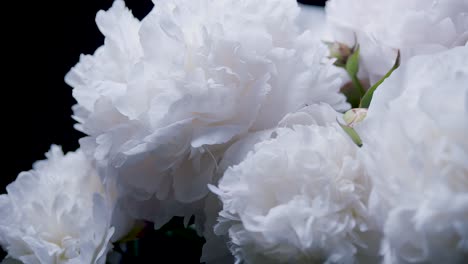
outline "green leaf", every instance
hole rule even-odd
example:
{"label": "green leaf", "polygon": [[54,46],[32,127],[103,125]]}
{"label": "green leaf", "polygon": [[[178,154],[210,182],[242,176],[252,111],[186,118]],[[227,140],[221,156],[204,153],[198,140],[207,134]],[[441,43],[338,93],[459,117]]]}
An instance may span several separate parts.
{"label": "green leaf", "polygon": [[360,48],[358,45],[355,50],[351,55],[346,62],[346,70],[351,77],[353,76],[357,76],[357,74],[359,70],[359,58]]}
{"label": "green leaf", "polygon": [[352,140],[358,147],[361,147],[363,144],[361,139],[357,132],[351,127],[341,124],[337,119],[337,121],[340,126],[345,132]]}
{"label": "green leaf", "polygon": [[360,103],[359,108],[367,108],[369,107],[372,100],[373,95],[376,89],[383,83],[385,79],[389,77],[393,72],[395,70],[399,67],[400,63],[400,52],[398,49],[397,57],[393,66],[387,73],[387,74],[371,87],[368,90],[362,98]]}

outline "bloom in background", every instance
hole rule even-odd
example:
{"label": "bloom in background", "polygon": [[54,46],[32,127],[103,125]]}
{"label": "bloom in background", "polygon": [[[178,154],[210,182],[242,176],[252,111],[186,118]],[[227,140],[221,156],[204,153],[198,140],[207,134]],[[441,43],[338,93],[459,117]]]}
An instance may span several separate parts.
{"label": "bloom in background", "polygon": [[338,91],[341,83],[330,63],[321,64],[326,49],[313,41],[313,33],[299,31],[295,23],[299,10],[295,0],[253,1],[215,0],[171,0],[167,1],[154,1],[156,7],[140,22],[136,21],[121,1],[116,1],[110,10],[98,13],[97,22],[106,39],[104,46],[98,49],[94,56],[83,56],[79,64],[72,69],[65,80],[73,87],[78,104],[75,108],[75,116],[80,123],[79,128],[89,136],[80,141],[85,152],[97,161],[105,177],[114,179],[121,194],[121,200],[134,217],[152,220],[158,228],[174,216],[189,216],[204,207],[200,200],[208,194],[207,184],[212,182],[218,163],[227,147],[247,133],[274,127],[283,116],[308,104],[325,102],[342,111],[349,107]]}
{"label": "bloom in background", "polygon": [[385,232],[382,250],[386,263],[462,263],[468,254],[468,140],[467,136],[468,126],[468,47],[460,47],[437,54],[414,57],[400,68],[377,89],[366,118],[357,129],[361,135],[364,143],[363,151],[366,155],[365,163],[373,182],[374,188],[371,201],[373,214],[379,217],[378,222]]}
{"label": "bloom in background", "polygon": [[223,202],[223,209],[220,213],[219,223],[215,230],[218,234],[227,233],[230,238],[231,250],[239,263],[310,263],[314,261],[349,263],[356,261],[372,260],[377,261],[375,246],[379,244],[379,232],[375,229],[368,212],[368,200],[371,187],[362,165],[357,156],[359,148],[352,142],[336,123],[337,114],[328,105],[314,106],[313,113],[322,112],[322,120],[315,121],[313,115],[302,112],[292,114],[281,122],[287,127],[278,128],[271,134],[271,138],[256,144],[241,163],[229,168],[221,179],[218,187],[213,189]]}
{"label": "bloom in background", "polygon": [[308,30],[312,31],[317,40],[322,40],[326,29],[326,18],[325,11],[323,7],[308,5],[300,5],[300,12],[297,21],[298,25],[301,29]]}
{"label": "bloom in background", "polygon": [[34,164],[33,170],[21,173],[15,181],[6,187],[8,194],[0,195],[0,244],[8,253],[10,257],[26,263],[105,263],[107,251],[112,247],[109,242],[114,232],[114,228],[110,227],[111,209],[111,204],[108,198],[104,193],[102,184],[92,165],[81,151],[64,155],[59,146],[52,146],[50,151],[46,155],[48,159]]}
{"label": "bloom in background", "polygon": [[379,79],[393,66],[397,50],[401,51],[403,61],[417,54],[429,54],[457,46],[461,46],[468,42],[468,0],[414,0],[410,1],[400,0],[359,0],[355,1],[341,0],[329,0],[326,7],[327,17],[330,28],[328,33],[333,41],[341,42],[353,47],[356,41],[360,46],[362,71],[363,77],[370,77],[372,83]]}

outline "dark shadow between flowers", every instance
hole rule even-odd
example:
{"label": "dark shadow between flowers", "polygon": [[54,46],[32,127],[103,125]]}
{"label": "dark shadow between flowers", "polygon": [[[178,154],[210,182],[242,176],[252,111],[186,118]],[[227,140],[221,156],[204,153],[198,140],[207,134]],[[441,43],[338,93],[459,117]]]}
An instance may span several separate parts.
{"label": "dark shadow between flowers", "polygon": [[201,248],[205,242],[204,238],[198,236],[195,230],[190,227],[193,223],[193,216],[187,228],[184,227],[183,218],[179,217],[174,217],[171,221],[158,230],[154,230],[150,224],[139,239],[128,243],[123,247],[116,245],[116,251],[120,253],[122,258],[120,263],[194,263],[198,263],[201,256]]}

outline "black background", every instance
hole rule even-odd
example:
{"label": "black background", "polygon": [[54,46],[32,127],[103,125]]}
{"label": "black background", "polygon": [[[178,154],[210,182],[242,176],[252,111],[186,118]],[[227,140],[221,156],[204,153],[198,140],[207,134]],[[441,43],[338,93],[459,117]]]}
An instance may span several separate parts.
{"label": "black background", "polygon": [[[0,178],[0,194],[6,192],[5,186],[15,179],[19,172],[31,169],[33,161],[44,159],[44,153],[49,150],[51,143],[63,146],[64,151],[72,151],[79,147],[78,140],[82,135],[73,129],[73,124],[71,107],[75,102],[71,95],[71,89],[63,81],[65,74],[78,62],[80,53],[91,54],[104,42],[95,24],[95,15],[98,10],[107,9],[112,5],[113,0],[64,0],[60,1],[16,1],[11,7],[2,3],[2,22],[0,59],[1,71],[1,134],[2,143],[1,154],[4,166]],[[164,243],[153,237],[147,252],[171,256],[173,261],[178,260],[194,263],[200,253],[198,248],[193,250],[193,244],[176,240]],[[140,20],[150,11],[153,5],[150,0],[126,0],[126,4]],[[323,5],[325,1],[304,0],[299,2],[317,5]],[[175,255],[168,253],[176,247],[180,252]],[[5,253],[0,250],[0,261]]]}

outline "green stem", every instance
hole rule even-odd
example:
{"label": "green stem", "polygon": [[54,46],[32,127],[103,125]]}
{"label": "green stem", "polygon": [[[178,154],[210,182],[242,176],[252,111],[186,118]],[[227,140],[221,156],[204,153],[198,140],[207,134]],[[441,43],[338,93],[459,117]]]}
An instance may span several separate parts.
{"label": "green stem", "polygon": [[360,97],[361,99],[364,96],[365,92],[365,91],[361,83],[356,75],[352,75],[354,76],[350,76],[353,84],[355,88],[359,91]]}

